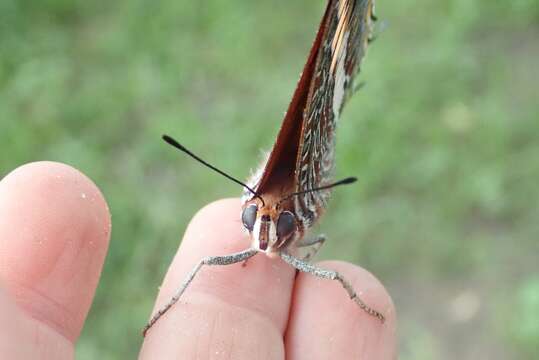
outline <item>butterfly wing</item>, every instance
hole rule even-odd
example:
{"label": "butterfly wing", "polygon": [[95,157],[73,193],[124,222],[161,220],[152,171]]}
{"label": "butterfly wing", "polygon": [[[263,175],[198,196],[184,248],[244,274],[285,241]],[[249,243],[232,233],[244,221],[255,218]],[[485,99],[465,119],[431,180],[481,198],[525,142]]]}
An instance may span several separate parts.
{"label": "butterfly wing", "polygon": [[[294,182],[296,178],[296,161],[300,143],[300,138],[302,130],[302,121],[313,76],[318,56],[320,45],[323,39],[325,26],[330,4],[335,1],[330,1],[321,22],[319,29],[307,60],[282,124],[275,143],[266,160],[262,163],[262,167],[258,169],[249,181],[249,185],[256,190],[258,194],[278,193],[283,194],[284,187],[294,191],[295,186]],[[244,195],[245,200],[251,198],[252,194],[245,190]]]}
{"label": "butterfly wing", "polygon": [[[372,33],[373,23],[373,2],[369,0],[341,0],[329,2],[324,27],[324,33],[320,42],[316,62],[303,116],[300,145],[296,162],[296,191],[309,190],[329,183],[333,172],[335,147],[335,131],[336,123],[345,104],[355,88],[354,82],[359,71],[361,61],[366,51],[367,45]],[[330,191],[317,191],[297,196],[295,205],[297,214],[303,220],[304,226],[309,227],[318,217],[325,206]]]}
{"label": "butterfly wing", "polygon": [[[373,18],[373,0],[329,0],[316,37],[273,148],[268,157],[261,167],[247,183],[266,199],[278,199],[294,191],[308,190],[327,183],[331,176],[334,161],[335,135],[335,125],[341,111],[354,86],[354,80],[371,34]],[[302,228],[308,227],[318,218],[329,194],[328,190],[295,197],[293,210],[301,222]],[[243,202],[247,201],[254,196],[246,189],[243,195]]]}

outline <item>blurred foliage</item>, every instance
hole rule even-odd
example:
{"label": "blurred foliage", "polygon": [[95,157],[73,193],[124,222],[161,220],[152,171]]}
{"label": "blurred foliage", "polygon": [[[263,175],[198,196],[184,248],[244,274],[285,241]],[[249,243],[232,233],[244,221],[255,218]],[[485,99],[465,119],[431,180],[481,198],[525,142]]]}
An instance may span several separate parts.
{"label": "blurred foliage", "polygon": [[[532,0],[496,1],[481,0],[431,1],[378,1],[379,37],[370,48],[361,77],[367,84],[346,107],[338,135],[338,176],[359,175],[359,185],[337,190],[319,230],[330,236],[320,258],[338,258],[362,264],[380,277],[394,298],[399,314],[401,359],[478,359],[533,358],[538,346],[539,172],[539,71],[539,2]],[[98,183],[109,202],[113,219],[112,239],[101,283],[76,353],[79,359],[114,359],[135,357],[141,342],[140,331],[148,317],[159,284],[186,225],[197,209],[216,198],[239,195],[240,189],[161,143],[161,133],[173,134],[206,159],[242,178],[261,160],[260,150],[271,146],[302,67],[325,4],[324,0],[270,1],[209,0],[204,2],[123,0],[113,2],[0,0],[0,177],[25,162],[47,159],[72,164]]]}
{"label": "blurred foliage", "polygon": [[[530,357],[539,355],[539,321],[537,321],[539,318],[539,276],[534,278],[527,279],[521,286],[517,287],[516,300],[503,310],[507,318],[510,322],[510,330],[509,334],[512,340],[520,346],[522,351],[527,353]],[[508,334],[503,327],[499,330],[503,334]]]}

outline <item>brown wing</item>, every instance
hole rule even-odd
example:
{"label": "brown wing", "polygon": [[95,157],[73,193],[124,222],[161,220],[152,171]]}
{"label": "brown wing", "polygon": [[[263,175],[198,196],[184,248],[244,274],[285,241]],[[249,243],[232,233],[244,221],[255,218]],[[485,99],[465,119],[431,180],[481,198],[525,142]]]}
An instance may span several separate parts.
{"label": "brown wing", "polygon": [[[309,190],[329,183],[333,174],[335,143],[335,129],[337,121],[346,101],[353,92],[355,77],[359,71],[361,61],[366,51],[367,45],[372,33],[373,21],[373,0],[342,0],[340,1],[330,1],[326,17],[324,33],[317,56],[317,60],[305,107],[300,146],[296,162],[296,191]],[[307,226],[319,216],[329,195],[329,191],[317,191],[296,198],[296,210]]]}
{"label": "brown wing", "polygon": [[[270,193],[285,195],[287,191],[296,191],[307,190],[322,185],[329,180],[333,166],[335,124],[345,102],[350,95],[354,85],[354,76],[358,72],[360,61],[364,54],[372,25],[373,0],[330,0],[327,6],[307,61],[275,143],[258,183],[253,185],[258,193],[264,195]],[[308,226],[318,216],[318,210],[325,202],[328,192],[318,192],[297,197],[295,207],[304,224]]]}
{"label": "brown wing", "polygon": [[326,11],[321,21],[317,35],[311,48],[310,53],[291,101],[282,124],[277,138],[258,183],[252,185],[259,194],[264,194],[275,191],[279,192],[278,187],[285,187],[294,190],[293,183],[296,177],[296,161],[299,148],[303,117],[311,82],[313,76],[321,42],[325,31],[325,26],[330,6],[333,1],[329,1]]}

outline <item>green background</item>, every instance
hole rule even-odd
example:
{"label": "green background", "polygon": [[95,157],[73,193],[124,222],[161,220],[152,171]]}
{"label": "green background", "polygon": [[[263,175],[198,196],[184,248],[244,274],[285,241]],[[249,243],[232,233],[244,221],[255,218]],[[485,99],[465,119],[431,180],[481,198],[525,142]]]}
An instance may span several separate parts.
{"label": "green background", "polygon": [[[336,258],[358,263],[375,273],[386,285],[398,308],[400,359],[533,359],[539,351],[539,90],[539,3],[535,0],[378,1],[377,8],[379,36],[369,49],[361,77],[367,85],[353,97],[344,111],[338,134],[337,177],[359,176],[358,184],[336,190],[327,214],[316,231],[330,236],[318,258]],[[82,171],[97,183],[107,198],[113,217],[112,240],[96,298],[77,348],[77,359],[108,359],[135,358],[142,339],[139,332],[148,317],[159,285],[190,217],[207,202],[240,194],[241,189],[165,145],[159,138],[165,132],[175,136],[197,153],[238,177],[245,178],[261,159],[261,149],[270,149],[311,44],[325,4],[324,0],[264,1],[208,0],[203,2],[179,0],[145,1],[0,0],[0,177],[25,162],[48,159],[69,163]]]}

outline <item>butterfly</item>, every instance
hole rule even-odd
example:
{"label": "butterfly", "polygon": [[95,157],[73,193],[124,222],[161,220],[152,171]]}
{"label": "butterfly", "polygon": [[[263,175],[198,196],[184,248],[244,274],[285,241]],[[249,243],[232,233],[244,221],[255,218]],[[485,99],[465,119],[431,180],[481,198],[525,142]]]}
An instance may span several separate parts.
{"label": "butterfly", "polygon": [[227,265],[244,261],[261,252],[271,257],[279,257],[296,269],[323,278],[339,281],[350,297],[362,310],[384,322],[384,316],[361,300],[346,279],[337,272],[320,268],[307,262],[313,257],[325,240],[324,236],[311,237],[305,236],[323,213],[333,187],[354,182],[356,178],[348,178],[335,182],[331,182],[334,170],[336,125],[344,106],[357,87],[357,75],[368,44],[372,39],[373,29],[376,18],[374,14],[374,0],[329,0],[307,60],[273,147],[257,171],[244,183],[218,169],[197,156],[166,134],[164,140],[218,173],[243,186],[241,221],[251,240],[251,246],[244,251],[224,256],[212,256],[202,259],[192,271],[171,300],[152,317],[144,329],[143,334],[169,309],[176,303],[203,265]]}

